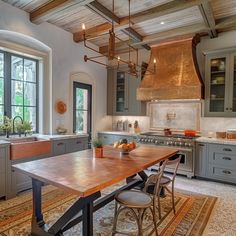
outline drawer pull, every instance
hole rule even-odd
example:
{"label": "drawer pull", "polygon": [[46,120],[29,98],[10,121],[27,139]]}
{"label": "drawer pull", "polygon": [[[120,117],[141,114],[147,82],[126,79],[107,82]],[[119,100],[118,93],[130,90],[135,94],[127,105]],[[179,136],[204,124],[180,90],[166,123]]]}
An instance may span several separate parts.
{"label": "drawer pull", "polygon": [[65,144],[61,142],[62,143],[58,143],[57,146],[60,146]]}
{"label": "drawer pull", "polygon": [[225,174],[231,174],[231,171],[225,170],[221,171]]}
{"label": "drawer pull", "polygon": [[223,151],[227,151],[231,152],[232,150],[229,148],[224,148]]}
{"label": "drawer pull", "polygon": [[199,146],[205,146],[205,144],[199,144]]}
{"label": "drawer pull", "polygon": [[77,141],[76,144],[81,144],[82,142],[81,141]]}
{"label": "drawer pull", "polygon": [[233,160],[229,157],[223,157],[224,160]]}

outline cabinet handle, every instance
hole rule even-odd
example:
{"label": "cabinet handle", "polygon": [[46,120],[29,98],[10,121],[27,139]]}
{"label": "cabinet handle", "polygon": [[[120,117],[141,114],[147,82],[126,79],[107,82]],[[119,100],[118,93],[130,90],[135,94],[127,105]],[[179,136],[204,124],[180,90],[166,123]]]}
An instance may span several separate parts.
{"label": "cabinet handle", "polygon": [[226,110],[229,110],[229,108],[226,108]]}
{"label": "cabinet handle", "polygon": [[205,146],[205,144],[199,144],[199,146]]}
{"label": "cabinet handle", "polygon": [[232,111],[232,108],[230,108],[228,109]]}
{"label": "cabinet handle", "polygon": [[230,152],[233,151],[229,148],[224,148],[223,151],[227,151]]}
{"label": "cabinet handle", "polygon": [[60,146],[65,144],[61,142],[62,143],[58,143],[57,146]]}
{"label": "cabinet handle", "polygon": [[231,171],[225,170],[221,171],[225,174],[231,174]]}
{"label": "cabinet handle", "polygon": [[224,160],[233,160],[229,157],[223,157]]}
{"label": "cabinet handle", "polygon": [[124,108],[124,110],[128,110],[128,108]]}
{"label": "cabinet handle", "polygon": [[81,144],[82,142],[81,141],[77,141],[76,144]]}

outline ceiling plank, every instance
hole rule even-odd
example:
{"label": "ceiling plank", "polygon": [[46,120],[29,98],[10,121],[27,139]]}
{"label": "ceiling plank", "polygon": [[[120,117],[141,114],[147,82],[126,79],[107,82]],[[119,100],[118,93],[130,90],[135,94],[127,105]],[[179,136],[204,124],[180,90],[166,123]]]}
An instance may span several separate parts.
{"label": "ceiling plank", "polygon": [[217,37],[216,25],[214,16],[212,7],[209,1],[204,1],[206,2],[202,2],[199,6],[199,9],[201,13],[203,18],[206,25],[210,29],[208,33],[211,38],[213,38]]}
{"label": "ceiling plank", "polygon": [[120,18],[111,11],[105,7],[97,1],[96,0],[92,2],[90,2],[90,3],[86,5],[89,9],[93,11],[104,18],[110,22],[114,21],[115,23],[119,24],[120,22]]}
{"label": "ceiling plank", "polygon": [[[131,17],[131,23],[133,24],[138,23],[152,19],[158,17],[172,13],[201,4],[205,0],[174,0],[170,2],[153,8],[133,15]],[[86,36],[88,39],[91,38],[96,37],[100,34],[102,34],[107,31],[111,29],[111,26],[108,22],[105,26],[105,24],[94,27],[87,30],[86,31]],[[116,30],[121,30],[129,27],[129,17],[124,17],[120,19],[120,24],[114,26]],[[79,42],[83,41],[83,31],[79,31],[81,32],[75,32],[74,35],[74,40],[75,42]],[[101,30],[99,29],[101,26]]]}
{"label": "ceiling plank", "polygon": [[52,17],[51,16],[57,12],[61,11],[66,8],[72,6],[76,4],[76,7],[85,5],[91,2],[93,0],[81,0],[74,2],[76,1],[70,0],[53,0],[31,12],[30,15],[30,19],[33,23],[38,24],[39,24],[48,20]]}

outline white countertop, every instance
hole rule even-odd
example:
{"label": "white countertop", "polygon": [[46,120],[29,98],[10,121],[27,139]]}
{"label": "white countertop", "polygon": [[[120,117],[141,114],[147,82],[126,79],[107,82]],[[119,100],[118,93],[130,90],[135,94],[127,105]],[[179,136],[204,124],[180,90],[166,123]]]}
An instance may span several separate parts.
{"label": "white countertop", "polygon": [[62,135],[57,134],[47,135],[42,134],[38,134],[32,135],[37,137],[39,138],[51,140],[59,140],[64,139],[75,138],[84,137],[88,137],[88,134],[84,134],[80,133],[82,134],[60,134]]}
{"label": "white countertop", "polygon": [[236,145],[236,140],[228,139],[211,138],[206,137],[200,137],[195,140],[198,142],[208,143],[223,144]]}

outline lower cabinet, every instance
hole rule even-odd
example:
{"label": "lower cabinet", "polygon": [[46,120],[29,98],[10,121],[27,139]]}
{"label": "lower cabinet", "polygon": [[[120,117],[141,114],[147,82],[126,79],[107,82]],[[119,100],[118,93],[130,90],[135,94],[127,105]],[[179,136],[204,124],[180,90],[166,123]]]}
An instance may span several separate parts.
{"label": "lower cabinet", "polygon": [[195,175],[199,177],[204,177],[209,179],[221,181],[231,183],[236,183],[236,145],[215,144],[209,143],[196,143],[196,152]]}
{"label": "lower cabinet", "polygon": [[77,137],[79,138],[64,139],[58,140],[54,140],[52,141],[53,151],[53,156],[62,155],[68,153],[79,151],[83,150],[88,149],[88,137]]}
{"label": "lower cabinet", "polygon": [[210,144],[209,146],[208,167],[208,176],[213,179],[219,180],[232,183],[236,183],[236,146],[230,145],[226,145]]}
{"label": "lower cabinet", "polygon": [[196,149],[195,166],[195,176],[202,177],[207,177],[207,169],[208,151],[208,145],[205,143],[196,143]]}
{"label": "lower cabinet", "polygon": [[136,141],[137,136],[127,135],[122,135],[112,134],[98,133],[98,138],[102,141],[103,145],[112,145],[113,143],[118,141],[122,139],[127,139],[128,142]]}

